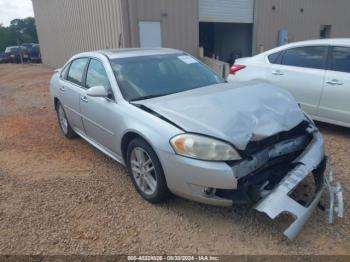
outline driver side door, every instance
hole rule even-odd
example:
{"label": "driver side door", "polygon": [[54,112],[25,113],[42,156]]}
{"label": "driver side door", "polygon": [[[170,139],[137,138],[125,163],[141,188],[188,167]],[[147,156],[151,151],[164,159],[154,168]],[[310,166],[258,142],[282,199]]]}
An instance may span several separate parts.
{"label": "driver side door", "polygon": [[[114,112],[118,111],[118,106],[110,86],[110,82],[109,80],[103,64],[99,59],[91,58],[87,68],[85,85],[86,89],[84,93],[81,94],[80,101],[81,112],[86,135],[92,140],[100,146],[101,146],[110,153],[115,154],[118,152],[116,135],[118,135],[118,130],[119,116]],[[94,86],[103,86],[109,94],[108,97],[93,97],[87,95],[87,90]]]}

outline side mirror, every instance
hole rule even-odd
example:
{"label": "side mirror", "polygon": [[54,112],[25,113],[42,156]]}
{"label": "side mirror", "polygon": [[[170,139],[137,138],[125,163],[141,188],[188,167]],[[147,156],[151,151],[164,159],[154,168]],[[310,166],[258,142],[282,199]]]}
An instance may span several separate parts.
{"label": "side mirror", "polygon": [[108,94],[106,90],[105,91],[105,87],[101,86],[94,86],[90,88],[87,91],[87,95],[91,97],[98,97],[107,98],[108,96]]}

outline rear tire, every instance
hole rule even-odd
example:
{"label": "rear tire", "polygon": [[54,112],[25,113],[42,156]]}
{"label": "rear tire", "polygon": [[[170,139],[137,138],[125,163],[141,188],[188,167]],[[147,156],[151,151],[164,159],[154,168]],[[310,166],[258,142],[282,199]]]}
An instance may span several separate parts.
{"label": "rear tire", "polygon": [[70,139],[76,137],[76,134],[70,125],[63,107],[61,103],[59,102],[57,102],[56,111],[59,125],[61,130],[64,135],[65,136]]}
{"label": "rear tire", "polygon": [[127,167],[133,183],[138,193],[146,200],[152,203],[157,203],[162,202],[169,198],[170,193],[167,186],[165,176],[159,160],[156,154],[150,145],[141,138],[134,138],[129,144],[127,148]]}

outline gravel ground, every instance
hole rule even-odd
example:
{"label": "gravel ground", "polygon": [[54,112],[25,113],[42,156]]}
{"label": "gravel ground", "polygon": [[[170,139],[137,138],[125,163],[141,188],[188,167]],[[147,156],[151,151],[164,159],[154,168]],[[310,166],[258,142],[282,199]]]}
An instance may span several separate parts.
{"label": "gravel ground", "polygon": [[[350,254],[350,244],[349,207],[341,224],[338,220],[335,225],[327,225],[326,214],[317,209],[296,240],[292,242],[287,240],[282,236],[281,231],[291,219],[283,217],[277,221],[272,221],[266,216],[248,208],[230,209],[206,206],[175,197],[160,205],[153,205],[144,201],[135,191],[124,167],[109,158],[80,139],[68,140],[60,134],[55,114],[50,103],[48,85],[52,69],[39,65],[0,65],[0,254],[214,254]],[[342,182],[346,199],[350,198],[349,186],[350,152],[350,129],[321,124],[320,127],[325,137],[327,153],[333,157],[335,178]]]}

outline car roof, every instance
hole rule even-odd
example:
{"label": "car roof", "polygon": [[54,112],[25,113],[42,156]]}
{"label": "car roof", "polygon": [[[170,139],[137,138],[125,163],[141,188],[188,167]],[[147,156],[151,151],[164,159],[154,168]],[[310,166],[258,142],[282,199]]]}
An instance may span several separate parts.
{"label": "car roof", "polygon": [[129,57],[145,56],[150,55],[174,54],[178,53],[179,54],[184,53],[184,52],[179,50],[167,48],[121,48],[119,49],[110,49],[94,51],[94,52],[99,53],[106,56],[110,59],[120,58]]}
{"label": "car roof", "polygon": [[9,51],[10,50],[11,51],[13,49],[18,49],[21,47],[17,46],[8,46],[10,47],[6,47],[5,51]]}
{"label": "car roof", "polygon": [[284,50],[290,48],[303,46],[316,45],[327,45],[338,46],[336,45],[343,46],[350,46],[350,38],[330,38],[328,39],[321,39],[302,41],[289,43],[272,49],[266,51],[258,55],[258,56],[263,55],[268,55],[272,53]]}
{"label": "car roof", "polygon": [[290,43],[290,45],[304,45],[302,44],[309,45],[318,45],[316,44],[325,45],[338,45],[336,44],[343,45],[350,45],[350,38],[330,38],[328,39],[319,39],[303,41],[298,42]]}

